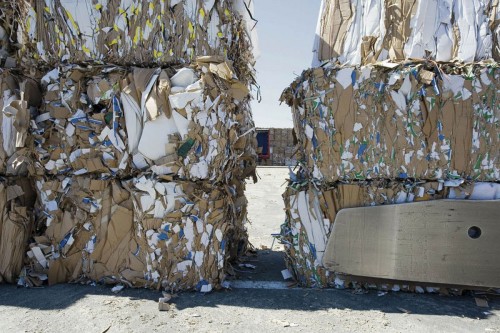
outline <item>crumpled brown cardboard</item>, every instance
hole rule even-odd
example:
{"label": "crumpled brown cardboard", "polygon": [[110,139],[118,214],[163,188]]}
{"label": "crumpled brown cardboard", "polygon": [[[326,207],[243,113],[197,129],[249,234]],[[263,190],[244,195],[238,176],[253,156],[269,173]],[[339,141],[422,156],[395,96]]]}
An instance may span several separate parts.
{"label": "crumpled brown cardboard", "polygon": [[23,267],[28,238],[31,236],[34,219],[32,208],[34,203],[35,197],[33,186],[30,180],[26,178],[10,178],[8,179],[0,178],[0,282],[15,283]]}
{"label": "crumpled brown cardboard", "polygon": [[498,129],[500,116],[498,85],[500,74],[496,62],[464,65],[416,62],[403,64],[392,64],[390,69],[385,66],[341,67],[334,65],[307,70],[282,94],[282,99],[291,106],[295,121],[295,130],[298,135],[300,156],[310,177],[326,182],[349,180],[411,178],[430,180],[462,179],[480,181],[496,181],[500,179],[500,157]]}

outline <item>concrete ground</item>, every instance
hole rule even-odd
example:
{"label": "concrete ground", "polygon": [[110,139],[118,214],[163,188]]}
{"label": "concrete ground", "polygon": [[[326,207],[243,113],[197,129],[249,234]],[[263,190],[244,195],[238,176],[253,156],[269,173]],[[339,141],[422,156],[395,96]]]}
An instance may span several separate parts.
{"label": "concrete ground", "polygon": [[148,290],[124,290],[115,294],[106,286],[59,285],[49,288],[27,289],[6,285],[0,285],[0,332],[229,332],[316,332],[320,331],[359,332],[500,332],[500,300],[490,297],[488,307],[478,307],[473,296],[451,297],[397,293],[380,294],[375,291],[360,295],[349,290],[318,290],[287,288],[280,273],[284,266],[280,245],[273,241],[271,234],[278,232],[284,217],[281,195],[285,188],[283,184],[288,171],[284,168],[259,168],[260,182],[248,186],[250,240],[258,250],[256,256],[247,257],[245,262],[257,268],[240,267],[241,272],[240,280],[232,282],[234,287],[252,286],[258,289],[235,288],[206,295],[198,293],[183,293],[172,299],[170,311],[158,312],[158,299],[162,293]]}

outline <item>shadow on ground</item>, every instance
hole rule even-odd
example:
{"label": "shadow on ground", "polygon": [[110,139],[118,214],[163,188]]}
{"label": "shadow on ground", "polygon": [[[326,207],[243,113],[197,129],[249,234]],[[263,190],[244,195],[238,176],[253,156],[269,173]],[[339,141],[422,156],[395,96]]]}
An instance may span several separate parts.
{"label": "shadow on ground", "polygon": [[286,269],[284,258],[284,252],[280,251],[262,250],[258,250],[253,254],[249,254],[242,257],[240,266],[235,266],[234,268],[237,279],[243,280],[264,281],[282,281],[283,277],[281,271]]}
{"label": "shadow on ground", "polygon": [[[472,296],[452,297],[426,294],[390,293],[380,297],[375,290],[364,294],[355,294],[350,290],[289,288],[285,290],[253,289],[240,289],[226,290],[205,294],[194,292],[185,292],[172,299],[176,309],[180,311],[187,309],[206,308],[216,308],[220,306],[276,310],[297,310],[301,311],[340,310],[364,311],[377,310],[384,313],[394,313],[438,316],[461,317],[476,319],[486,319],[492,315],[491,311],[500,311],[500,302],[497,298],[489,301],[490,309],[478,308]],[[120,298],[156,303],[161,295],[159,291],[140,289],[126,289],[116,294],[111,291],[111,287],[101,285],[95,286],[87,285],[63,284],[50,287],[29,289],[16,287],[11,285],[0,285],[0,306],[7,306],[37,310],[61,310],[77,305],[79,301],[91,296],[100,296],[110,300]],[[236,266],[237,279],[255,281],[283,281],[281,270],[285,269],[282,251],[260,250],[254,254],[243,257],[242,266]]]}
{"label": "shadow on ground", "polygon": [[[469,296],[455,297],[401,293],[390,293],[384,296],[378,296],[377,292],[370,292],[366,294],[355,294],[348,290],[336,290],[300,289],[296,288],[285,290],[242,289],[220,291],[205,295],[193,292],[186,292],[181,294],[173,300],[176,309],[181,311],[186,309],[203,308],[216,308],[220,306],[227,306],[259,309],[313,311],[336,309],[358,311],[376,310],[386,313],[405,313],[409,316],[414,314],[425,315],[463,317],[475,319],[486,319],[491,315],[491,311],[500,310],[500,302],[496,300],[490,300],[490,309],[477,307],[473,297]],[[67,308],[77,304],[82,299],[96,295],[111,299],[122,298],[145,301],[156,303],[161,295],[158,291],[139,289],[126,289],[117,294],[112,293],[109,287],[103,286],[90,286],[65,284],[45,288],[33,289],[17,288],[11,285],[0,285],[0,306],[8,306],[40,310],[57,310]]]}

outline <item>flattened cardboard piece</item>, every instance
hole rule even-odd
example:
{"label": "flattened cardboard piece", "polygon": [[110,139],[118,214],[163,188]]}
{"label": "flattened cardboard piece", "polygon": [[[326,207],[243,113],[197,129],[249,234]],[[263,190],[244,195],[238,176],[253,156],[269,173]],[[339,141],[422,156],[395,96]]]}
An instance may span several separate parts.
{"label": "flattened cardboard piece", "polygon": [[28,239],[31,233],[32,221],[25,208],[15,207],[8,213],[4,211],[2,213],[2,231],[0,235],[0,252],[2,256],[2,260],[0,262],[0,273],[1,279],[9,283],[15,283],[22,269],[24,256]]}
{"label": "flattened cardboard piece", "polygon": [[[133,212],[120,206],[117,206],[115,211],[111,215],[109,224],[107,225],[107,229],[103,239],[98,239],[98,244],[91,256],[94,261],[104,263],[108,272],[112,273],[119,272],[121,267],[126,267],[124,261],[128,256],[128,245],[133,234]],[[98,280],[98,276],[93,277]]]}
{"label": "flattened cardboard piece", "polygon": [[49,286],[62,283],[65,283],[69,281],[70,274],[66,266],[62,263],[65,261],[61,257],[61,259],[54,260],[50,262],[50,265],[48,271],[48,282]]}
{"label": "flattened cardboard piece", "polygon": [[8,202],[19,197],[24,195],[24,192],[22,188],[18,185],[14,185],[12,186],[8,186],[6,190],[6,201]]}
{"label": "flattened cardboard piece", "polygon": [[441,200],[435,201],[383,206],[345,209],[338,212],[328,244],[323,263],[325,267],[332,271],[353,275],[404,281],[496,288],[500,287],[500,266],[497,259],[497,255],[500,249],[496,240],[500,235],[500,229],[497,222],[500,206],[498,201],[465,201]]}
{"label": "flattened cardboard piece", "polygon": [[21,272],[24,262],[28,238],[32,236],[33,220],[33,213],[32,213],[35,197],[32,183],[29,178],[0,178],[0,210],[0,251],[0,281],[11,283],[15,283]]}

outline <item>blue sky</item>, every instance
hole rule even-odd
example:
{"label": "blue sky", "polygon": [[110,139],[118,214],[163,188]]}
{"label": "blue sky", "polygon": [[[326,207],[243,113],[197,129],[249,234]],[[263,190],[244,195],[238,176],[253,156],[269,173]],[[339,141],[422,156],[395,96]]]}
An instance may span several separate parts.
{"label": "blue sky", "polygon": [[254,0],[255,11],[254,16],[258,21],[257,27],[259,42],[260,56],[257,60],[256,66],[258,83],[261,87],[262,102],[252,101],[252,107],[254,119],[257,127],[271,127],[280,128],[293,126],[290,108],[284,104],[280,106],[278,101],[282,91],[304,70],[311,67],[313,46],[317,21],[321,0]]}

